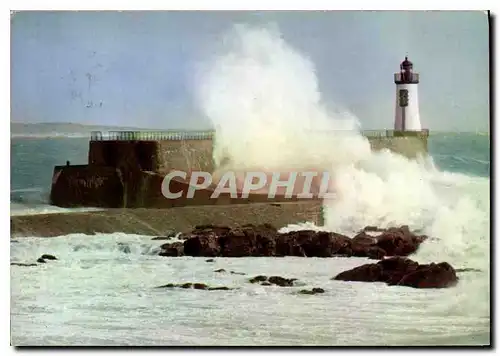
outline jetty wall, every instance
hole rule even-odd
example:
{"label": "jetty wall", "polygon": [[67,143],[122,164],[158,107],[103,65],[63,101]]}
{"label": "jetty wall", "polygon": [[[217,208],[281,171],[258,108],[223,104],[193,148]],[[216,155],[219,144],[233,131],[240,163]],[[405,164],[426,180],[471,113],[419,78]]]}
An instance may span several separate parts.
{"label": "jetty wall", "polygon": [[167,234],[171,230],[182,232],[191,231],[196,225],[211,224],[236,227],[248,224],[260,224],[269,223],[278,228],[303,222],[313,222],[318,225],[322,225],[321,202],[315,201],[308,202],[272,204],[249,204],[226,206],[187,206],[174,209],[108,209],[101,211],[45,214],[41,215],[11,216],[10,220],[11,236],[15,238],[32,236],[45,237],[59,236],[74,233],[94,234],[99,233],[111,233],[120,232],[132,234],[158,236]]}
{"label": "jetty wall", "polygon": [[[162,194],[161,187],[164,176],[171,170],[181,170],[189,173],[195,171],[214,172],[213,151],[213,132],[125,132],[114,132],[105,138],[100,133],[92,136],[89,145],[88,165],[72,166],[55,166],[51,192],[51,204],[64,207],[146,208],[167,208],[196,205],[220,205],[251,204],[268,202],[294,202],[279,195],[272,201],[264,194],[253,194],[247,199],[233,199],[227,194],[223,194],[217,199],[211,199],[213,188],[197,191],[194,199],[186,199],[185,194],[178,199],[166,199]],[[402,132],[389,130],[383,131],[364,132],[374,150],[388,149],[411,158],[427,154],[428,131]],[[174,186],[172,191],[186,190],[187,182],[177,180],[172,182]]]}
{"label": "jetty wall", "polygon": [[382,136],[368,136],[368,137],[372,150],[377,150],[388,149],[391,151],[411,159],[415,158],[421,155],[425,156],[428,152],[428,135],[424,134],[415,134],[399,135]]}
{"label": "jetty wall", "polygon": [[77,165],[73,166],[57,166],[54,168],[53,181],[50,198],[52,204],[61,207],[78,207],[82,206],[97,207],[106,207],[111,208],[124,206],[124,184],[122,179],[120,170],[113,167],[82,165]]}

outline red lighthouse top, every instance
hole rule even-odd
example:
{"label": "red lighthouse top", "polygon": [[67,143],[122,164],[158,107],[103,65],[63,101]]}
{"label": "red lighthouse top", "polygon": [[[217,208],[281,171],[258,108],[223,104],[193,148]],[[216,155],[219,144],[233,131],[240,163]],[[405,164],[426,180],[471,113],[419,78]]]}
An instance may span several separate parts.
{"label": "red lighthouse top", "polygon": [[419,80],[419,76],[418,74],[413,72],[413,64],[412,62],[408,60],[408,56],[406,56],[404,61],[400,63],[400,72],[395,74],[395,83],[398,84],[418,84]]}

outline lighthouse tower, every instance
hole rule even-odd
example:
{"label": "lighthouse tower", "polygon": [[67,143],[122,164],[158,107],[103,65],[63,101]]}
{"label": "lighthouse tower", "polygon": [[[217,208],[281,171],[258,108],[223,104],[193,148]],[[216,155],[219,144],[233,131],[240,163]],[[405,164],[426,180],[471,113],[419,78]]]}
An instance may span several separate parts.
{"label": "lighthouse tower", "polygon": [[394,74],[394,78],[396,86],[395,126],[394,127],[395,131],[421,131],[422,129],[420,120],[418,98],[418,92],[419,74],[413,72],[413,65],[406,56],[405,59],[400,66],[400,72]]}

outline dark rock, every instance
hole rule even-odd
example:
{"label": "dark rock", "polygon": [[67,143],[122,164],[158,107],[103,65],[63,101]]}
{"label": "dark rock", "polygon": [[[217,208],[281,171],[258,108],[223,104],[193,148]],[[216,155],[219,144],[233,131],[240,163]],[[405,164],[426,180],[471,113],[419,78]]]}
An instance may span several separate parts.
{"label": "dark rock", "polygon": [[208,288],[209,287],[205,284],[201,283],[194,283],[193,286],[194,289],[202,289],[204,290]]}
{"label": "dark rock", "polygon": [[375,245],[377,244],[377,240],[376,237],[370,235],[363,231],[358,234],[351,240],[352,244],[361,245],[366,245],[370,246]]}
{"label": "dark rock", "polygon": [[207,285],[203,283],[192,283],[174,284],[170,283],[168,284],[156,287],[157,288],[174,288],[191,289],[191,288],[199,290],[230,290],[230,288],[226,287],[210,287]]}
{"label": "dark rock", "polygon": [[[190,256],[224,257],[267,256],[281,257],[286,256],[316,257],[352,256],[380,259],[386,256],[407,256],[415,252],[420,244],[428,237],[424,235],[416,235],[409,230],[408,226],[394,227],[382,229],[367,227],[353,238],[332,232],[305,230],[280,233],[271,225],[245,225],[232,229],[226,226],[200,225],[187,235],[187,239],[184,243],[184,254]],[[169,251],[161,252],[166,256],[182,255],[177,247],[173,250],[165,244],[162,248]],[[382,232],[377,236],[370,236],[366,231],[377,231]]]}
{"label": "dark rock", "polygon": [[205,262],[213,262],[216,260],[212,259],[209,259],[205,260]]}
{"label": "dark rock", "polygon": [[252,225],[245,225],[240,228],[234,229],[229,231],[224,235],[219,238],[219,242],[221,249],[221,255],[225,257],[263,256],[273,256],[275,249],[276,229],[269,225],[260,225],[256,226]]}
{"label": "dark rock", "polygon": [[250,283],[254,283],[266,281],[268,278],[267,276],[259,275],[255,277],[254,277],[249,280]]}
{"label": "dark rock", "polygon": [[383,233],[376,237],[377,242],[377,246],[384,250],[388,254],[385,256],[407,256],[415,252],[419,246],[428,237],[424,235],[421,236],[411,233],[408,227],[405,225],[398,228],[393,227],[385,230]]}
{"label": "dark rock", "polygon": [[458,280],[456,273],[452,266],[445,262],[437,264],[433,263],[426,265],[419,265],[418,263],[407,258],[399,257],[394,257],[381,260],[375,264],[366,264],[341,273],[334,277],[335,280],[350,281],[377,282],[384,282],[390,285],[399,285],[408,286],[416,288],[444,288],[452,286],[456,284]]}
{"label": "dark rock", "polygon": [[10,242],[13,243],[19,243],[19,241],[14,239],[11,239]]}
{"label": "dark rock", "polygon": [[295,231],[283,234],[277,237],[276,246],[276,255],[281,256],[325,257],[331,257],[337,255],[351,255],[351,240],[349,237],[339,234],[328,232],[318,232],[310,230],[302,230],[300,231]]}
{"label": "dark rock", "polygon": [[481,269],[471,268],[461,268],[459,269],[455,269],[456,274],[457,273],[472,272],[482,272],[482,270]]}
{"label": "dark rock", "polygon": [[184,243],[182,242],[173,242],[175,243],[164,244],[160,246],[161,250],[158,254],[159,256],[170,257],[175,257],[184,256]]}
{"label": "dark rock", "polygon": [[57,260],[57,258],[53,255],[48,254],[44,254],[39,258],[47,260]]}
{"label": "dark rock", "polygon": [[185,255],[194,257],[201,256],[214,257],[218,256],[220,252],[219,239],[218,235],[213,231],[210,230],[206,231],[200,229],[196,235],[194,231],[192,236],[184,242],[184,251]]}
{"label": "dark rock", "polygon": [[10,265],[13,266],[19,266],[30,267],[37,266],[37,264],[35,263],[29,264],[23,263],[11,262]]}
{"label": "dark rock", "polygon": [[377,246],[373,246],[366,249],[365,253],[367,258],[379,260],[383,258],[387,255],[386,251],[381,248]]}
{"label": "dark rock", "polygon": [[273,277],[269,277],[268,280],[269,283],[284,287],[289,287],[293,286],[293,282],[298,279],[289,279],[278,276],[271,276]]}
{"label": "dark rock", "polygon": [[261,281],[260,285],[265,286],[271,286],[272,284],[266,281],[262,282]]}
{"label": "dark rock", "polygon": [[226,270],[221,268],[221,269],[214,270],[214,272],[226,272]]}
{"label": "dark rock", "polygon": [[246,275],[246,273],[240,272],[230,271],[231,274],[240,275]]}
{"label": "dark rock", "polygon": [[314,288],[311,290],[301,290],[300,289],[299,294],[311,295],[320,294],[325,292],[324,289],[320,288]]}
{"label": "dark rock", "polygon": [[37,262],[40,263],[46,263],[46,261],[42,258],[41,257],[37,259]]}
{"label": "dark rock", "polygon": [[374,282],[381,281],[382,270],[383,271],[381,266],[377,264],[367,264],[360,266],[350,270],[342,272],[333,278],[332,279],[344,281],[353,281]]}
{"label": "dark rock", "polygon": [[171,283],[168,284],[156,287],[157,288],[172,288],[176,287],[176,285]]}
{"label": "dark rock", "polygon": [[210,291],[223,290],[228,291],[226,290],[231,290],[231,288],[224,286],[220,287],[211,287],[207,289]]}
{"label": "dark rock", "polygon": [[442,262],[437,264],[433,263],[429,265],[420,265],[417,270],[407,274],[396,284],[416,288],[444,288],[451,287],[457,284],[458,278],[453,267],[446,262]]}
{"label": "dark rock", "polygon": [[323,293],[325,292],[324,289],[320,288],[314,288],[311,290],[315,293]]}

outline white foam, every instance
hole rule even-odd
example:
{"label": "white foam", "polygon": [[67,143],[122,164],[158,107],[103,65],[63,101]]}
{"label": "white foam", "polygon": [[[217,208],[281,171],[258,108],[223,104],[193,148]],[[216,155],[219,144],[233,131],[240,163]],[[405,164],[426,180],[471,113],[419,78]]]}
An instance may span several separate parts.
{"label": "white foam", "polygon": [[[205,262],[206,258],[167,258],[154,255],[154,249],[167,241],[152,241],[150,236],[118,234],[103,234],[92,236],[73,234],[56,238],[20,238],[11,244],[12,261],[32,263],[43,253],[54,254],[58,259],[36,267],[11,267],[12,313],[12,339],[14,344],[47,345],[61,344],[68,345],[355,345],[405,344],[421,345],[435,338],[452,338],[453,343],[486,342],[489,331],[489,307],[480,304],[467,308],[469,286],[481,287],[482,273],[469,274],[457,288],[442,290],[417,290],[401,287],[389,287],[383,284],[338,282],[330,279],[340,272],[369,261],[361,258],[216,258],[214,263]],[[247,279],[260,274],[298,278],[302,285],[295,287],[266,287],[249,283]],[[210,291],[154,288],[160,284],[200,282],[213,286],[239,288],[231,291]],[[324,288],[326,293],[315,296],[296,295],[299,289]],[[479,334],[481,338],[467,341],[471,334]],[[247,273],[245,275],[230,274],[230,271]],[[221,268],[228,273],[213,272]]]}

